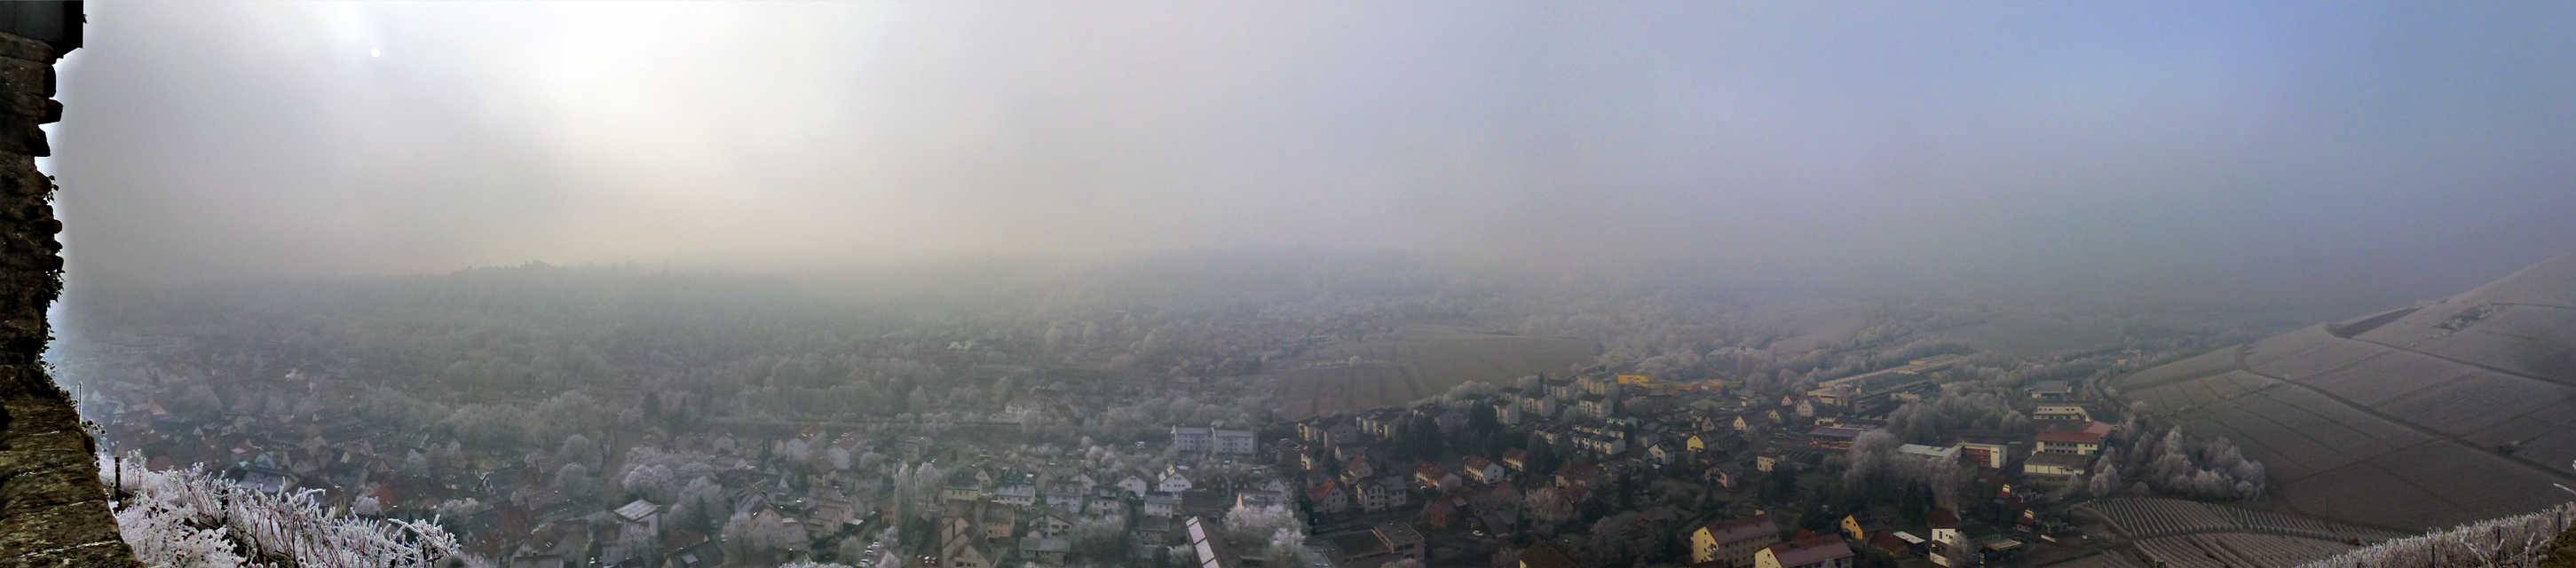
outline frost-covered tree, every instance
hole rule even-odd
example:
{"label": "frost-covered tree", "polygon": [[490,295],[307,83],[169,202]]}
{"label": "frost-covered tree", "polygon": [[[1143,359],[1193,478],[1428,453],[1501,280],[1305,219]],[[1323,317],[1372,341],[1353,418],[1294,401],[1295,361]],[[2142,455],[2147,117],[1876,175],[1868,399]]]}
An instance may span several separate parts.
{"label": "frost-covered tree", "polygon": [[1235,507],[1224,516],[1225,533],[1239,546],[1248,547],[1264,544],[1278,530],[1296,530],[1302,533],[1306,522],[1298,518],[1296,511],[1285,506],[1274,505],[1261,507]]}
{"label": "frost-covered tree", "polygon": [[433,522],[371,519],[337,514],[317,503],[315,490],[273,495],[197,469],[154,471],[142,467],[139,455],[126,458],[121,467],[102,454],[99,470],[121,477],[129,496],[112,504],[120,532],[142,562],[150,566],[176,568],[230,568],[244,566],[293,566],[301,568],[346,568],[427,567],[459,550],[457,540]]}
{"label": "frost-covered tree", "polygon": [[2100,471],[2096,472],[2089,481],[2087,489],[2091,495],[2098,497],[2107,497],[2119,491],[2121,487],[2121,480],[2117,465],[2106,459],[2105,464]]}

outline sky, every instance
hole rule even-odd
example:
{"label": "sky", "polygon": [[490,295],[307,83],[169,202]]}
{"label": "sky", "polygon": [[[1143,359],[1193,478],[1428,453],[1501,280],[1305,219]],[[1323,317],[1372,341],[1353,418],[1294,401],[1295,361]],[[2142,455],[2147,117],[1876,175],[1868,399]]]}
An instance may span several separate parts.
{"label": "sky", "polygon": [[2322,2],[1028,2],[988,3],[352,3],[90,2],[86,45],[60,65],[64,122],[50,126],[72,286],[296,275],[410,273],[524,263],[791,261],[823,264],[947,256],[1072,254],[1263,245],[1415,250],[1511,261],[1614,258],[1890,279],[2439,297],[2572,250],[2576,214],[2576,4]]}

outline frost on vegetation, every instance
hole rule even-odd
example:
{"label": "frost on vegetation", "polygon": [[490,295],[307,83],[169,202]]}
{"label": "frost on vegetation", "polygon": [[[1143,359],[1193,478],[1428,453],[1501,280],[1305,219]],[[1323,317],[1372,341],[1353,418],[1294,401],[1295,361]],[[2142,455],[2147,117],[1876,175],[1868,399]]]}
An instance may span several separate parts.
{"label": "frost on vegetation", "polygon": [[[146,566],[176,568],[287,567],[308,568],[351,568],[426,567],[456,552],[457,540],[433,522],[362,518],[330,510],[317,503],[315,491],[268,493],[196,469],[155,471],[141,467],[139,457],[129,456],[121,465],[122,500],[111,501],[121,534]],[[119,465],[101,455],[100,471],[113,472]]]}
{"label": "frost on vegetation", "polygon": [[2549,554],[2552,541],[2569,527],[2571,519],[2576,519],[2576,503],[2565,503],[2534,513],[2488,520],[2438,532],[2391,540],[2302,565],[2298,568],[2372,568],[2395,567],[2450,568],[2487,567],[2531,567]]}

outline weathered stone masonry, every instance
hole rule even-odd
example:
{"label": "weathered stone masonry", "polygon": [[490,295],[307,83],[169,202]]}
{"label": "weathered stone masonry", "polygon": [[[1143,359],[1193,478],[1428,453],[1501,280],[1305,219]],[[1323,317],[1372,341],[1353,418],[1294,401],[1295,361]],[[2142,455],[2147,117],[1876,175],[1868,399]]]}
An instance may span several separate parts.
{"label": "weathered stone masonry", "polygon": [[55,384],[39,360],[51,335],[45,312],[61,291],[60,222],[54,218],[51,202],[55,184],[35,167],[34,157],[51,155],[42,125],[61,120],[62,108],[55,96],[55,61],[80,45],[82,20],[80,2],[0,2],[0,403],[9,419],[0,426],[0,469],[0,567],[137,567],[130,548],[119,538],[94,461],[95,440],[84,430],[66,392]]}

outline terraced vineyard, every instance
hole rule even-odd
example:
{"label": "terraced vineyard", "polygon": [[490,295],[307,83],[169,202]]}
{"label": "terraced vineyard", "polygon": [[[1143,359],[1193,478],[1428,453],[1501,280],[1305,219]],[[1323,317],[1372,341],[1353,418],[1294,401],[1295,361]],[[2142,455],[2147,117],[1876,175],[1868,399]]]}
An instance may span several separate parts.
{"label": "terraced vineyard", "polygon": [[2350,540],[2372,542],[2405,536],[2397,532],[2332,523],[2315,519],[2284,515],[2201,502],[2151,497],[2121,497],[2079,505],[2076,509],[2095,513],[2109,520],[2124,534],[2139,539],[2186,534],[2232,532],[2269,534],[2340,542]]}
{"label": "terraced vineyard", "polygon": [[2083,566],[2163,566],[2171,568],[2269,568],[2310,562],[2359,548],[2350,542],[2377,542],[2405,536],[2394,532],[2200,502],[2144,497],[2123,497],[2080,505],[2077,509],[2107,518],[2116,530],[2132,539],[2130,551],[2117,550],[2052,566],[2063,568]]}
{"label": "terraced vineyard", "polygon": [[2560,286],[2576,280],[2576,255],[2560,257],[2442,302],[2312,327],[2116,379],[2113,385],[2192,432],[2229,438],[2270,468],[2278,502],[2301,514],[2372,526],[2424,529],[2527,512],[2546,505],[2553,484],[2576,485],[2576,427],[2576,295]]}
{"label": "terraced vineyard", "polygon": [[2146,557],[2147,565],[2171,568],[2279,568],[2330,557],[2359,547],[2342,543],[2303,538],[2258,534],[2226,533],[2155,538],[2134,542],[2135,547]]}

